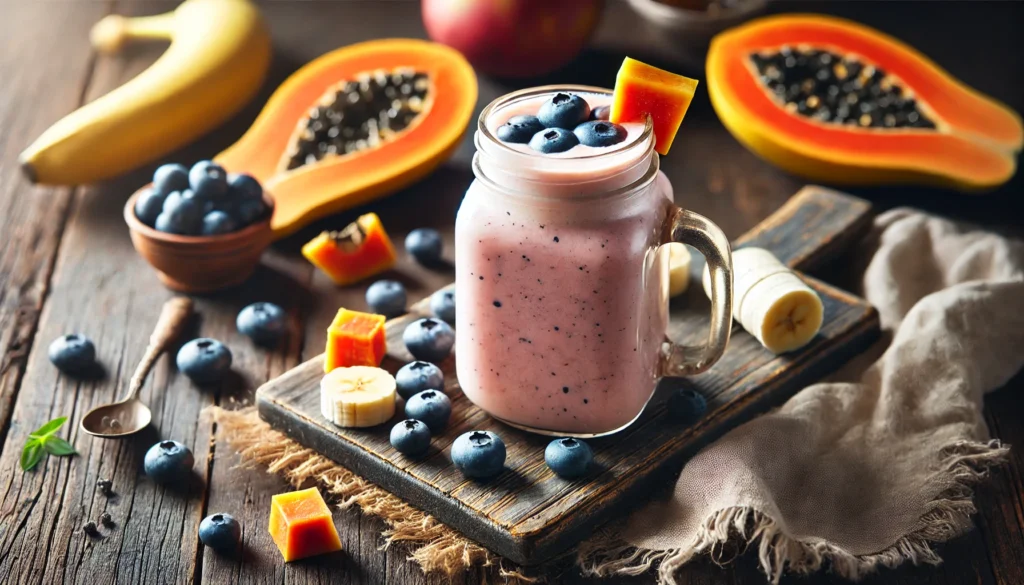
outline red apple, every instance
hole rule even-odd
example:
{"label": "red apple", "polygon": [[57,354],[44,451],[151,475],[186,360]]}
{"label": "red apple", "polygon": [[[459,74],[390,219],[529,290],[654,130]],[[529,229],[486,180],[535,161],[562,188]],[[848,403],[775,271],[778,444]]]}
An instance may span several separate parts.
{"label": "red apple", "polygon": [[429,36],[434,40],[448,45],[460,51],[478,70],[500,77],[528,77],[550,72],[566,64],[582,50],[598,22],[604,0],[422,0],[422,15]]}

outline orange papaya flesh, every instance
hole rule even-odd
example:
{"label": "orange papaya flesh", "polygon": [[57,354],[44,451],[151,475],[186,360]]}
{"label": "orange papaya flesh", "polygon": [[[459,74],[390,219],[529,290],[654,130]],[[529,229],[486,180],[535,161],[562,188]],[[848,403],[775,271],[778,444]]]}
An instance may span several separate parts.
{"label": "orange papaya flesh", "polygon": [[477,82],[470,64],[456,51],[443,45],[415,39],[384,39],[355,44],[328,53],[299,69],[275,91],[254,123],[239,141],[214,158],[230,172],[246,172],[260,180],[276,202],[271,225],[277,237],[289,234],[315,219],[369,202],[410,184],[428,174],[451,155],[469,124],[477,97]]}
{"label": "orange papaya flesh", "polygon": [[285,562],[289,562],[303,558],[341,550],[342,546],[330,510],[316,487],[272,496],[270,517],[268,523],[269,531]]}
{"label": "orange papaya flesh", "polygon": [[325,374],[339,367],[364,366],[379,366],[386,353],[385,316],[361,312],[340,308],[328,330],[328,337],[325,350]]}
{"label": "orange papaya flesh", "polygon": [[393,245],[378,216],[374,213],[368,213],[360,217],[342,230],[335,232],[323,232],[302,247],[302,254],[313,264],[326,274],[338,285],[345,286],[368,278],[391,268],[395,263],[397,256]]}
{"label": "orange papaya flesh", "polygon": [[655,136],[655,149],[661,156],[668,153],[691,102],[698,83],[696,80],[680,76],[627,57],[624,61],[617,75],[609,120],[614,123],[643,122],[650,116]]}
{"label": "orange papaya flesh", "polygon": [[[707,80],[712,104],[725,126],[751,150],[782,168],[812,180],[840,184],[924,183],[974,191],[989,189],[1005,182],[1014,174],[1024,135],[1020,116],[1006,106],[964,85],[916,50],[876,30],[843,19],[814,15],[782,15],[758,19],[720,34],[712,41],[707,60]],[[800,114],[771,92],[759,75],[754,56],[778,52],[784,47],[817,49],[844,56],[882,71],[906,92],[935,127],[863,127],[858,124],[836,124]]]}

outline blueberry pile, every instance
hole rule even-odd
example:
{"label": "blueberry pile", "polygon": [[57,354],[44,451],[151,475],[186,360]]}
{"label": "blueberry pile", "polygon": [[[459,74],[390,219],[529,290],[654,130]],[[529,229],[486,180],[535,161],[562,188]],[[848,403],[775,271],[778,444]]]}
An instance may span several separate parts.
{"label": "blueberry pile", "polygon": [[162,232],[184,235],[199,236],[219,235],[237,231],[266,217],[268,209],[263,199],[263,189],[256,179],[246,174],[227,174],[222,167],[211,161],[199,161],[191,169],[179,164],[166,164],[158,168],[153,177],[153,185],[140,194],[134,206],[135,215],[144,223]]}
{"label": "blueberry pile", "polygon": [[620,143],[626,139],[627,131],[622,126],[607,121],[611,110],[606,105],[592,109],[582,97],[574,94],[559,92],[542,104],[536,116],[526,115],[514,116],[496,130],[498,140],[510,143],[527,144],[536,151],[547,154],[565,152],[580,144],[593,147],[605,147]]}

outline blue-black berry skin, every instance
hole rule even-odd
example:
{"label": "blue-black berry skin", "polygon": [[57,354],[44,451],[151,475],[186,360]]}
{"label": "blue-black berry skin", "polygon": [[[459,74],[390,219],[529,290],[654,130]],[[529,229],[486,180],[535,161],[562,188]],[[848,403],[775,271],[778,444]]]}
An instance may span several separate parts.
{"label": "blue-black berry skin", "polygon": [[401,315],[406,312],[407,295],[404,287],[400,282],[392,280],[381,280],[375,282],[368,287],[365,296],[365,300],[372,311],[377,314],[383,315],[389,318]]}
{"label": "blue-black berry skin", "polygon": [[587,120],[592,112],[589,105],[580,95],[558,92],[540,106],[537,116],[540,122],[547,128],[559,128],[571,131],[579,124]]}
{"label": "blue-black berry skin", "polygon": [[455,324],[455,289],[445,289],[437,291],[431,296],[430,303],[431,310],[436,317],[451,325]]}
{"label": "blue-black berry skin", "polygon": [[201,235],[209,236],[216,235],[221,235],[233,232],[237,230],[236,222],[225,212],[218,210],[211,210],[204,216],[201,231]]}
{"label": "blue-black berry skin", "polygon": [[403,340],[410,353],[418,360],[439,363],[449,356],[455,340],[455,334],[451,327],[443,321],[433,318],[427,318],[415,321],[407,326],[403,333]]}
{"label": "blue-black berry skin", "polygon": [[568,151],[580,143],[577,137],[571,130],[559,128],[551,128],[540,131],[530,139],[529,145],[532,149],[545,154],[553,154]]}
{"label": "blue-black berry skin", "polygon": [[423,361],[413,361],[399,369],[395,376],[397,391],[400,396],[407,400],[416,394],[425,390],[444,390],[444,376],[442,370],[434,364]]}
{"label": "blue-black berry skin", "polygon": [[589,121],[581,124],[574,129],[574,133],[581,144],[592,147],[605,147],[614,145],[623,142],[627,136],[627,132],[625,128],[617,124],[605,121]]}
{"label": "blue-black berry skin", "polygon": [[436,263],[440,261],[443,248],[443,241],[438,231],[430,228],[418,228],[409,233],[405,240],[405,247],[408,253],[413,256],[416,260],[422,264],[428,265]]}
{"label": "blue-black berry skin", "polygon": [[194,462],[194,457],[191,451],[183,444],[177,441],[169,440],[164,440],[152,446],[147,452],[144,458],[144,465],[145,473],[155,481],[162,484],[184,482],[190,475]]}
{"label": "blue-black berry skin", "polygon": [[245,200],[262,200],[263,190],[261,185],[253,176],[246,174],[230,174],[227,176],[228,184],[228,192],[230,197],[234,199]]}
{"label": "blue-black berry skin", "polygon": [[230,514],[222,513],[216,513],[208,516],[202,520],[199,529],[199,538],[204,545],[219,551],[230,551],[236,549],[239,543],[241,535],[240,523]]}
{"label": "blue-black berry skin", "polygon": [[137,218],[148,226],[154,226],[157,218],[163,210],[163,206],[166,196],[160,192],[155,188],[148,188],[140,193],[134,205],[134,211]]}
{"label": "blue-black berry skin", "polygon": [[258,344],[269,346],[276,344],[285,333],[287,328],[287,316],[284,310],[278,305],[267,302],[257,302],[247,306],[240,311],[236,318],[236,326],[239,332],[249,337]]}
{"label": "blue-black berry skin", "polygon": [[421,421],[434,433],[440,433],[448,423],[452,411],[450,399],[440,390],[425,390],[414,395],[406,401],[405,414],[406,418],[415,419]]}
{"label": "blue-black berry skin", "polygon": [[451,454],[453,463],[462,474],[470,478],[485,479],[495,476],[503,470],[506,457],[506,446],[500,437],[491,431],[471,431],[459,436],[452,445]]}
{"label": "blue-black berry skin", "polygon": [[227,194],[228,190],[227,174],[223,168],[213,161],[206,160],[197,162],[189,171],[189,183],[193,191],[201,198],[212,200],[218,199]]}
{"label": "blue-black berry skin", "polygon": [[240,227],[248,226],[264,216],[267,207],[261,199],[247,199],[231,206],[235,219]]}
{"label": "blue-black berry skin", "polygon": [[593,452],[587,443],[574,438],[560,438],[550,442],[545,450],[545,463],[559,476],[566,479],[573,479],[583,476],[587,471],[593,460]]}
{"label": "blue-black berry skin", "polygon": [[498,127],[496,131],[497,137],[501,142],[527,144],[534,135],[545,127],[536,116],[524,115],[511,117],[506,123]]}
{"label": "blue-black berry skin", "polygon": [[670,397],[667,403],[667,412],[672,419],[686,425],[691,425],[699,421],[705,415],[707,408],[707,403],[705,398],[698,392],[686,386],[675,391]]}
{"label": "blue-black berry skin", "polygon": [[183,345],[177,354],[176,361],[179,370],[195,382],[200,384],[218,382],[230,369],[232,361],[232,355],[229,349],[219,341],[207,338],[197,338]]}
{"label": "blue-black berry skin", "polygon": [[57,368],[66,373],[82,373],[95,365],[95,346],[90,339],[81,334],[71,333],[57,338],[49,345],[48,352],[49,359]]}
{"label": "blue-black berry skin", "polygon": [[407,419],[395,425],[390,432],[390,441],[392,446],[401,453],[408,456],[415,456],[423,454],[429,449],[431,438],[431,431],[424,422],[414,419]]}
{"label": "blue-black berry skin", "polygon": [[189,188],[189,172],[187,168],[180,164],[173,163],[160,166],[155,172],[153,176],[153,188],[162,195],[166,196],[172,192],[185,190]]}
{"label": "blue-black berry skin", "polygon": [[181,192],[173,192],[167,196],[164,202],[162,213],[157,217],[156,230],[182,235],[197,235],[201,232],[204,213],[204,204],[190,190]]}

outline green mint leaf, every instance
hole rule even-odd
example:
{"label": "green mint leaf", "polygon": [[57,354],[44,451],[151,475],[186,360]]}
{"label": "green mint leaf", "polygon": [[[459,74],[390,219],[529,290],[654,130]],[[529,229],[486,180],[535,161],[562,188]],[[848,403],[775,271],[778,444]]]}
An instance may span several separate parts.
{"label": "green mint leaf", "polygon": [[47,435],[51,435],[67,422],[67,417],[58,417],[46,423],[33,433],[31,434],[40,437],[44,437]]}
{"label": "green mint leaf", "polygon": [[43,447],[47,453],[57,456],[66,456],[78,453],[69,442],[62,438],[55,436],[49,436],[43,443]]}
{"label": "green mint leaf", "polygon": [[41,442],[29,440],[25,446],[22,452],[20,460],[20,464],[23,471],[28,471],[34,468],[42,459],[45,454]]}

